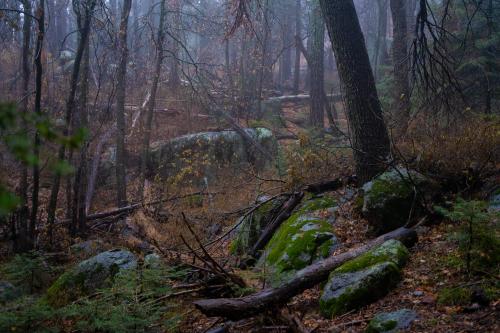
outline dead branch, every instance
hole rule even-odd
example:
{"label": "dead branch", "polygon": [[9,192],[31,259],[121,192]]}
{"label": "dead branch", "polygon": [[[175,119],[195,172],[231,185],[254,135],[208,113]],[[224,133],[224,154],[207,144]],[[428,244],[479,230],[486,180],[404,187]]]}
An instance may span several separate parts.
{"label": "dead branch", "polygon": [[344,253],[327,258],[305,268],[296,273],[295,277],[278,287],[274,288],[268,288],[248,296],[237,298],[206,299],[195,301],[194,304],[201,312],[208,316],[217,316],[232,319],[237,319],[249,317],[269,309],[273,306],[285,303],[291,298],[327,279],[330,272],[344,263],[355,258],[390,239],[397,239],[408,245],[413,245],[416,241],[416,232],[412,229],[402,227],[377,238],[364,245]]}

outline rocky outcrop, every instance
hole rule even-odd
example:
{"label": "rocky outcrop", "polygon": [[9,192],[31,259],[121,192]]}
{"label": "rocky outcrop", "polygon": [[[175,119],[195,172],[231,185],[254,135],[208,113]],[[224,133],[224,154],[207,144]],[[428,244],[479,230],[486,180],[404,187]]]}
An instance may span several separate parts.
{"label": "rocky outcrop", "polygon": [[412,322],[417,319],[417,315],[415,311],[408,309],[402,309],[397,311],[391,312],[385,312],[377,314],[370,322],[364,333],[394,333],[401,332],[409,328]]}
{"label": "rocky outcrop", "polygon": [[279,228],[266,246],[263,254],[259,260],[258,266],[266,272],[270,282],[274,285],[286,280],[295,274],[295,272],[321,259],[328,257],[338,245],[338,241],[335,235],[332,231],[332,227],[326,218],[317,216],[317,211],[327,209],[336,206],[335,201],[329,197],[325,197],[315,198],[305,201]]}
{"label": "rocky outcrop", "polygon": [[83,295],[91,293],[97,289],[105,286],[109,284],[116,274],[123,270],[134,269],[137,265],[137,260],[134,254],[126,250],[117,249],[104,252],[81,262],[61,275],[47,291],[46,298],[50,305],[60,306]]}
{"label": "rocky outcrop", "polygon": [[[260,169],[266,167],[266,158],[256,149],[247,143],[242,136],[232,129],[218,132],[205,132],[186,135],[164,142],[157,142],[152,145],[148,168],[150,176],[159,174],[163,176],[182,178],[199,179],[216,179],[218,171],[230,166],[252,165]],[[276,142],[271,131],[264,128],[257,128],[253,129],[247,128],[245,132],[271,154],[275,154],[277,149]]]}
{"label": "rocky outcrop", "polygon": [[391,240],[370,251],[365,253],[357,258],[347,262],[333,271],[330,275],[323,291],[320,301],[320,311],[323,316],[327,318],[342,314],[354,309],[357,309],[382,297],[395,287],[400,280],[401,276],[401,268],[407,261],[409,254],[405,246],[400,242],[396,240]]}
{"label": "rocky outcrop", "polygon": [[[419,201],[423,196],[432,196],[437,190],[437,185],[428,178],[414,171],[409,171],[403,168],[399,168],[384,173],[366,184],[362,187],[363,193],[363,200],[362,213],[368,220],[374,231],[379,234],[393,230],[406,224],[411,210],[414,217],[418,215],[420,206]],[[418,191],[415,193],[415,186]]]}

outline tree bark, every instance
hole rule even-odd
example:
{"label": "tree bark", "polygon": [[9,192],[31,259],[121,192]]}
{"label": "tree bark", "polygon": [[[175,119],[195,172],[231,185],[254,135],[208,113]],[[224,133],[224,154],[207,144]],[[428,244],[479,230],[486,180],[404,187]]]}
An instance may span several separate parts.
{"label": "tree bark", "polygon": [[[70,85],[70,90],[66,106],[65,116],[66,126],[64,130],[64,135],[67,136],[70,132],[72,122],[73,112],[75,108],[75,100],[79,78],[81,64],[90,31],[92,16],[96,4],[96,0],[92,0],[81,5],[81,9],[76,3],[74,9],[75,10],[80,11],[84,9],[82,29],[79,30],[79,40],[74,62]],[[47,212],[47,219],[49,227],[49,240],[52,245],[53,239],[53,226],[55,219],[55,215],[61,179],[61,175],[60,172],[56,172],[54,176]],[[63,161],[65,157],[66,147],[63,143],[59,149],[57,157],[59,161]]]}
{"label": "tree bark", "polygon": [[311,97],[309,125],[312,127],[322,129],[324,128],[324,75],[324,34],[325,36],[324,22],[321,13],[321,9],[319,5],[319,0],[314,0],[312,5],[311,20],[311,38],[312,38],[309,64],[310,68],[310,95]]}
{"label": "tree bark", "polygon": [[[295,48],[294,79],[294,85],[293,92],[296,96],[299,92],[300,84],[300,62],[301,52],[297,44]],[[295,13],[295,38],[301,39],[301,0],[296,0]]]}
{"label": "tree bark", "polygon": [[[35,51],[35,69],[36,73],[35,82],[35,106],[34,110],[37,117],[41,118],[42,114],[41,106],[42,84],[43,69],[42,64],[42,57],[45,29],[45,0],[40,0],[38,10],[37,8],[38,26],[37,41]],[[32,201],[32,205],[30,218],[30,222],[28,230],[28,235],[30,243],[30,248],[34,247],[35,239],[35,232],[38,215],[39,197],[40,171],[38,163],[35,163],[33,167],[33,178]],[[39,156],[40,134],[36,128],[34,139],[34,155],[38,161]]]}
{"label": "tree bark", "polygon": [[148,105],[146,116],[142,149],[142,154],[140,175],[140,200],[143,200],[145,177],[146,179],[146,168],[149,155],[149,147],[151,135],[152,124],[156,98],[164,54],[163,50],[165,37],[164,26],[165,24],[166,8],[165,4],[166,0],[161,0],[160,5],[160,15],[157,38],[157,47],[155,68]]}
{"label": "tree bark", "polygon": [[217,316],[227,318],[233,320],[250,317],[275,306],[285,303],[291,298],[327,279],[331,271],[348,261],[353,259],[381,244],[390,239],[397,239],[409,246],[416,242],[416,232],[412,229],[404,228],[400,228],[381,236],[364,245],[341,254],[327,258],[298,271],[294,277],[280,286],[275,288],[269,288],[253,294],[239,298],[230,298],[208,299],[195,301],[194,304],[201,312],[208,316]]}
{"label": "tree bark", "polygon": [[117,203],[118,207],[122,207],[127,204],[126,181],[126,159],[125,136],[125,107],[126,85],[126,76],[128,57],[127,37],[129,16],[131,10],[132,0],[124,0],[123,5],[120,23],[119,34],[118,47],[120,54],[120,61],[117,76],[117,90],[116,95],[117,97],[116,110],[117,134],[116,139],[116,163]]}
{"label": "tree bark", "polygon": [[352,0],[320,0],[322,11],[328,30],[337,64],[346,106],[346,110],[354,153],[356,173],[360,184],[365,183],[384,170],[385,162],[390,156],[390,143],[381,108],[363,36],[354,5]]}
{"label": "tree bark", "polygon": [[393,37],[394,39],[392,48],[394,69],[394,87],[396,108],[397,130],[398,134],[403,134],[406,130],[409,119],[410,103],[409,99],[410,95],[409,80],[408,54],[407,49],[408,42],[407,37],[407,27],[406,16],[407,12],[405,2],[405,0],[390,0],[390,4],[393,23]]}

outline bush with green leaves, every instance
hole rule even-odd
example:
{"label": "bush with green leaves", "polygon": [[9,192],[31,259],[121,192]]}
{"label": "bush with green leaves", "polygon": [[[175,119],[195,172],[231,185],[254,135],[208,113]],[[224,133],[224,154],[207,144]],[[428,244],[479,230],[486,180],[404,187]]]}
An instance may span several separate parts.
{"label": "bush with green leaves", "polygon": [[500,215],[498,212],[489,212],[487,203],[483,201],[472,200],[468,201],[458,198],[450,210],[440,207],[436,207],[436,210],[452,221],[459,223],[458,227],[452,235],[452,239],[456,241],[458,245],[458,250],[468,274],[476,273],[493,272],[497,275],[500,267],[500,225],[499,221]]}
{"label": "bush with green leaves", "polygon": [[47,264],[46,259],[40,252],[33,251],[33,252],[15,255],[12,259],[1,266],[0,269],[1,276],[25,292],[32,294],[42,289],[47,282],[46,279],[49,278],[53,268]]}
{"label": "bush with green leaves", "polygon": [[[61,144],[74,149],[78,149],[87,136],[87,130],[83,128],[77,129],[71,136],[66,136],[56,130],[56,127],[47,116],[40,116],[33,113],[24,113],[17,111],[14,103],[10,103],[0,102],[0,142],[13,156],[17,160],[26,165],[31,166],[35,165],[39,163],[39,158],[34,149],[35,147],[30,129],[35,129],[43,141]],[[17,207],[20,203],[20,199],[8,189],[6,185],[0,182],[0,221]],[[56,161],[51,169],[64,174],[72,173],[72,168],[67,161]]]}

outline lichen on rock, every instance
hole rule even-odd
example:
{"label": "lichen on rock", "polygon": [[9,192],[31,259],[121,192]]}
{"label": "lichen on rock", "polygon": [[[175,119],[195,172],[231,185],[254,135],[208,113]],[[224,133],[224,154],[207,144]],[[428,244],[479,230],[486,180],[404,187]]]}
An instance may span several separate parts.
{"label": "lichen on rock", "polygon": [[280,196],[270,200],[268,197],[261,197],[257,200],[260,206],[251,213],[240,218],[236,223],[238,226],[235,231],[235,237],[231,243],[230,250],[232,254],[242,255],[248,253],[256,242],[264,229],[271,221],[272,217],[276,215],[283,204],[286,200],[286,196]]}
{"label": "lichen on rock", "polygon": [[396,333],[409,328],[412,322],[417,319],[417,315],[415,311],[408,309],[402,309],[397,311],[391,312],[385,312],[377,314],[370,322],[368,326],[365,331],[365,333]]}
{"label": "lichen on rock", "polygon": [[411,211],[414,217],[418,213],[419,205],[418,200],[424,195],[429,196],[436,192],[437,185],[429,179],[420,173],[402,168],[397,168],[382,174],[371,181],[363,185],[363,201],[362,212],[376,233],[383,233],[397,228],[402,226],[406,223]]}
{"label": "lichen on rock", "polygon": [[54,306],[61,306],[81,296],[89,293],[108,284],[119,271],[136,268],[137,264],[137,260],[134,254],[126,250],[117,249],[103,252],[95,256],[81,262],[64,273],[57,279],[47,291],[46,296],[48,303]]}
{"label": "lichen on rock", "polygon": [[329,198],[322,197],[308,200],[297,209],[280,227],[273,236],[265,248],[264,252],[259,261],[258,266],[262,268],[268,273],[269,279],[272,284],[277,284],[287,279],[295,274],[295,272],[321,259],[328,257],[338,245],[338,241],[332,230],[330,223],[324,218],[316,216],[314,212],[320,209],[325,209],[335,205],[335,201]]}
{"label": "lichen on rock", "polygon": [[330,275],[328,281],[325,286],[320,301],[320,312],[324,317],[329,318],[333,316],[342,314],[370,303],[387,294],[390,290],[396,286],[401,277],[401,267],[406,263],[409,254],[405,246],[400,242],[396,240],[390,240],[356,258],[345,263],[333,271]]}

